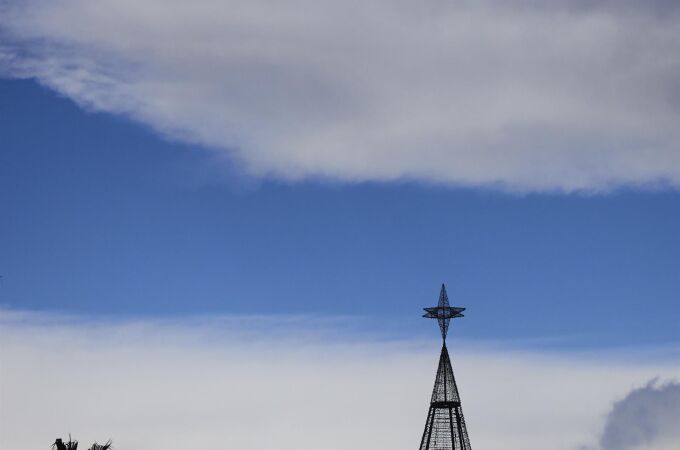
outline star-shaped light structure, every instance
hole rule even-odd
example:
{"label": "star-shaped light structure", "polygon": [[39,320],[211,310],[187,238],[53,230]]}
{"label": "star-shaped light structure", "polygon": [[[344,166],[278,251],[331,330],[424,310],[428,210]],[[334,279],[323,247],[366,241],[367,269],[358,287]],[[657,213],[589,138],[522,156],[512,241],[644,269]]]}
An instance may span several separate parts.
{"label": "star-shaped light structure", "polygon": [[424,308],[426,312],[422,317],[437,319],[439,324],[443,340],[445,341],[449,325],[450,320],[454,318],[463,317],[462,313],[467,308],[457,307],[451,307],[449,303],[445,286],[443,283],[442,285],[439,298],[438,306],[434,307]]}

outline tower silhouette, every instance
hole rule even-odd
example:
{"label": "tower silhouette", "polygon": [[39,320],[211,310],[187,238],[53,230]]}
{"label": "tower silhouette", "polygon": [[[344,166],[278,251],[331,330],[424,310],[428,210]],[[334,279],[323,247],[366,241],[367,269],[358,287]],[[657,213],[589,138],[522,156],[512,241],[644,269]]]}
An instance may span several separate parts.
{"label": "tower silhouette", "polygon": [[438,319],[438,321],[443,341],[436,377],[426,422],[419,450],[471,450],[470,442],[468,437],[459,394],[446,344],[446,338],[450,320],[454,318],[463,317],[464,308],[450,306],[445,286],[442,283],[438,306],[424,309],[426,313],[422,317]]}

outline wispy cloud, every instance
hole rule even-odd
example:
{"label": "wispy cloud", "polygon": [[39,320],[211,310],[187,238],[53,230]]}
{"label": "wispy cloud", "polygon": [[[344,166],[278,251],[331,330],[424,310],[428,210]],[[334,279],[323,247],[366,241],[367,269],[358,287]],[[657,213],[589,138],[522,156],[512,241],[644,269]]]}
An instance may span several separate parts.
{"label": "wispy cloud", "polygon": [[430,182],[527,190],[599,190],[621,185],[680,184],[680,15],[673,2],[624,1],[538,2],[528,1],[372,1],[298,0],[286,2],[252,1],[102,0],[30,0],[2,3],[0,64],[11,76],[32,77],[88,108],[123,114],[150,125],[166,136],[203,144],[224,152],[250,174],[294,180],[310,177],[327,177],[350,181],[412,179]]}
{"label": "wispy cloud", "polygon": [[[436,343],[347,338],[343,333],[325,333],[306,327],[306,320],[288,319],[273,334],[267,330],[281,318],[271,317],[174,320],[107,320],[78,316],[65,318],[51,314],[27,314],[4,311],[0,315],[0,447],[21,450],[40,448],[69,431],[84,442],[114,438],[118,447],[142,450],[204,448],[305,450],[322,448],[330,450],[389,448],[406,450],[417,446],[423,426],[438,355]],[[680,372],[677,361],[648,360],[556,353],[464,347],[454,340],[450,345],[474,447],[509,450],[577,449],[580,445],[598,441],[612,403],[653,377],[671,378]],[[328,320],[324,326],[332,329],[338,321]]]}

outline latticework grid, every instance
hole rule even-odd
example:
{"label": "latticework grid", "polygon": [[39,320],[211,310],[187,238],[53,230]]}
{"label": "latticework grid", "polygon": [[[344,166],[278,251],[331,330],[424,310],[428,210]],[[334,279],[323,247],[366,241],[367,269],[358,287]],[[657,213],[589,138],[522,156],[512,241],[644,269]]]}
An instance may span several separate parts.
{"label": "latticework grid", "polygon": [[427,418],[419,450],[471,450],[470,444],[463,414],[460,398],[446,345],[446,339],[451,319],[463,317],[464,308],[450,306],[444,284],[442,286],[437,307],[424,308],[425,312],[424,317],[436,319],[439,325],[443,341],[436,377]]}
{"label": "latticework grid", "polygon": [[438,369],[425,428],[421,442],[420,450],[471,450],[461,404],[447,348],[443,345],[440,357]]}

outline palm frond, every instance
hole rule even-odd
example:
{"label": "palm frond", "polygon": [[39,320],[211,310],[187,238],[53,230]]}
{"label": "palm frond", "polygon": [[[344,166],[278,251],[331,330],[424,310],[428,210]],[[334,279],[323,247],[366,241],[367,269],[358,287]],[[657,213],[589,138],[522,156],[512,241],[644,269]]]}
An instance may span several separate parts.
{"label": "palm frond", "polygon": [[64,442],[61,438],[57,438],[52,446],[51,445],[52,450],[77,450],[78,442],[79,441],[73,441],[70,434],[69,435],[69,440],[68,442]]}
{"label": "palm frond", "polygon": [[89,450],[107,450],[112,449],[112,442],[113,441],[109,440],[104,444],[99,444],[96,442],[93,444]]}
{"label": "palm frond", "polygon": [[66,449],[69,450],[77,450],[78,445],[78,441],[73,441],[69,432],[69,442],[66,443]]}

